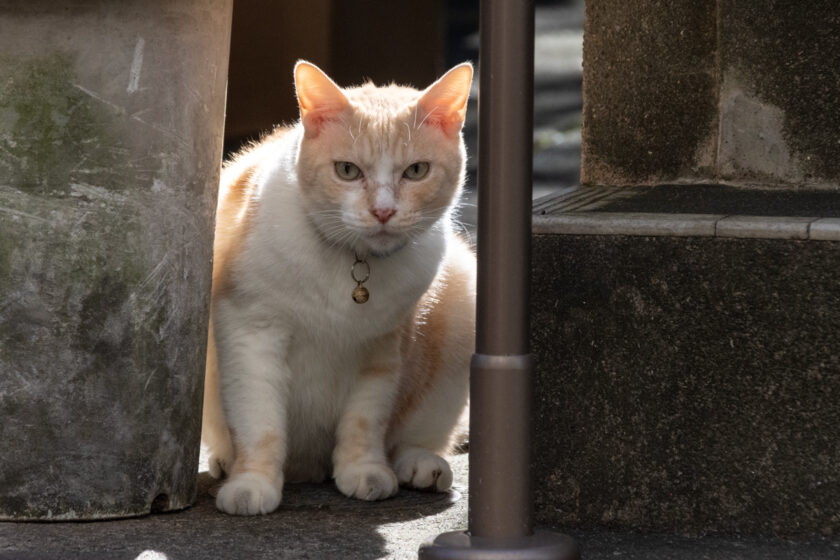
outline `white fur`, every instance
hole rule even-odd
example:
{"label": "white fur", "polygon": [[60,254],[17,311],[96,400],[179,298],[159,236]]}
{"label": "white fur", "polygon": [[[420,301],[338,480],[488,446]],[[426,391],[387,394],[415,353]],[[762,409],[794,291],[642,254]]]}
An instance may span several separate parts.
{"label": "white fur", "polygon": [[233,515],[252,515],[269,513],[277,508],[281,499],[281,493],[273,483],[260,474],[248,472],[238,475],[227,482],[219,491],[217,498],[217,505],[220,510]]}
{"label": "white fur", "polygon": [[426,449],[414,447],[398,449],[395,454],[394,467],[400,484],[422,489],[429,488],[440,491],[447,490],[451,486],[453,477],[451,469],[445,460]]}
{"label": "white fur", "polygon": [[375,177],[376,181],[379,185],[393,185],[395,177],[394,162],[392,158],[386,154],[383,154],[379,159],[379,163],[376,167]]}
{"label": "white fur", "polygon": [[349,464],[338,470],[336,474],[336,484],[340,491],[348,496],[370,501],[379,500],[393,496],[397,492],[398,482],[396,475],[387,463],[383,461],[374,461],[370,462],[357,462]]}
{"label": "white fur", "polygon": [[381,183],[377,186],[375,204],[375,208],[394,208],[396,204],[394,197],[393,186],[388,183]]}

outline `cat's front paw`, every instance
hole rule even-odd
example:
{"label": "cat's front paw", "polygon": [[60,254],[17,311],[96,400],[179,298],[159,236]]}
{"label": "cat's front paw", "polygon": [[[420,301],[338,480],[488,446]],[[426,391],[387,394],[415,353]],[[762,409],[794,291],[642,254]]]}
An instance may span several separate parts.
{"label": "cat's front paw", "polygon": [[263,475],[255,472],[246,472],[235,476],[226,482],[219,490],[216,501],[216,506],[221,511],[233,515],[254,515],[270,513],[277,508],[281,500],[281,494],[276,485]]}
{"label": "cat's front paw", "polygon": [[336,469],[335,480],[338,489],[347,496],[370,501],[385,499],[394,495],[398,489],[397,477],[391,468],[384,462],[353,462]]}
{"label": "cat's front paw", "polygon": [[395,470],[400,484],[420,489],[427,489],[442,492],[451,488],[453,477],[451,469],[447,461],[429,450],[418,448],[411,448],[404,451],[397,456],[395,462]]}

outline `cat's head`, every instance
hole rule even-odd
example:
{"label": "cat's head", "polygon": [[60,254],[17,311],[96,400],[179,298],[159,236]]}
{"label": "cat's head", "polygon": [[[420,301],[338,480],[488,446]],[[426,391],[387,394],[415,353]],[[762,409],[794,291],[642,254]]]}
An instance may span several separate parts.
{"label": "cat's head", "polygon": [[457,197],[464,179],[465,151],[461,135],[472,76],[472,66],[467,63],[456,66],[424,91],[393,85],[378,88],[370,83],[355,88],[340,88],[315,65],[302,61],[295,66],[295,82],[304,133],[298,159],[298,178],[308,215],[327,242],[378,255],[385,255],[400,249],[439,220]]}

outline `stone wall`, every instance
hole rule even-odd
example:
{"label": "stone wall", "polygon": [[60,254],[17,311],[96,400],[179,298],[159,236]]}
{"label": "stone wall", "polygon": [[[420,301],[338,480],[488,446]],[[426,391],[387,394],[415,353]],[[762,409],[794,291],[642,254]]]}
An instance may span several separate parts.
{"label": "stone wall", "polygon": [[536,477],[536,516],[540,523],[554,526],[603,527],[695,535],[710,533],[748,533],[770,535],[837,535],[840,531],[840,450],[836,427],[840,421],[840,351],[837,346],[840,318],[840,288],[831,273],[840,269],[840,241],[650,236],[553,234],[533,237],[532,316],[532,348],[536,363],[534,472]]}
{"label": "stone wall", "polygon": [[837,187],[840,175],[840,111],[837,107],[840,89],[840,4],[831,0],[807,2],[766,2],[758,0],[594,0],[587,3],[584,36],[584,103],[582,183],[593,185],[635,185],[680,182],[724,182],[743,185]]}

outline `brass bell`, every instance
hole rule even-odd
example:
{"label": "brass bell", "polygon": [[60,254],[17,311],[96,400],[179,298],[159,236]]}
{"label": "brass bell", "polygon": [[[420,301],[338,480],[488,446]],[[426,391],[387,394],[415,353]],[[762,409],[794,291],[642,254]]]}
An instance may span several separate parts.
{"label": "brass bell", "polygon": [[362,304],[368,301],[369,297],[369,291],[362,285],[370,278],[370,266],[365,259],[361,258],[356,254],[356,259],[351,268],[351,277],[357,284],[352,293],[353,300],[358,304]]}
{"label": "brass bell", "polygon": [[368,301],[369,297],[369,291],[365,287],[360,284],[355,287],[352,293],[352,297],[354,301],[358,304],[362,304]]}

